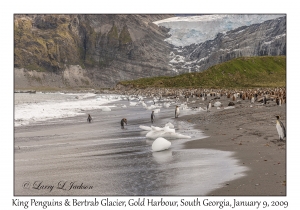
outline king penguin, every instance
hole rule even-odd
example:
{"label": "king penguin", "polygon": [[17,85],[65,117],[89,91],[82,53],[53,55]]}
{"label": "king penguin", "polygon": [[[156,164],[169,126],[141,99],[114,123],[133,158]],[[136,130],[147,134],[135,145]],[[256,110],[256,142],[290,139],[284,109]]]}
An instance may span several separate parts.
{"label": "king penguin", "polygon": [[121,128],[124,129],[124,122],[127,126],[127,120],[128,119],[124,118],[122,119],[120,125],[121,123]]}
{"label": "king penguin", "polygon": [[92,118],[90,114],[89,113],[88,116],[87,120],[90,124],[92,120]]}
{"label": "king penguin", "polygon": [[281,140],[286,137],[286,132],[285,128],[283,124],[279,119],[279,116],[276,116],[277,120],[276,124],[276,128],[278,132],[279,138]]}
{"label": "king penguin", "polygon": [[210,99],[208,106],[207,104],[207,113],[211,108],[212,106],[211,101]]}
{"label": "king penguin", "polygon": [[266,105],[266,100],[267,102],[266,97],[267,96],[264,96],[263,99],[263,104]]}
{"label": "king penguin", "polygon": [[180,107],[176,106],[175,111],[175,118],[178,118],[179,114],[180,110],[179,112],[179,108]]}
{"label": "king penguin", "polygon": [[252,94],[251,100],[251,104],[254,104],[255,99],[253,95]]}

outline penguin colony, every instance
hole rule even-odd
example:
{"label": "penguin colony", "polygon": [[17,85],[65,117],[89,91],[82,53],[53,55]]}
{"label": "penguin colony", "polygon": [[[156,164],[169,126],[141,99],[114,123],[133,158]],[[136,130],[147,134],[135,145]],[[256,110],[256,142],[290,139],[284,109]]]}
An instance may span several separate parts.
{"label": "penguin colony", "polygon": [[268,103],[269,100],[276,101],[277,105],[281,105],[286,103],[286,88],[266,88],[246,89],[242,90],[234,89],[208,89],[202,88],[204,89],[198,88],[183,89],[169,88],[159,88],[161,89],[153,88],[147,88],[145,89],[132,89],[121,91],[116,89],[116,93],[126,95],[133,95],[137,96],[142,95],[145,97],[155,97],[159,98],[166,97],[172,97],[178,100],[179,97],[183,97],[188,102],[190,98],[200,98],[204,101],[208,100],[208,96],[216,98],[220,97],[225,96],[233,101],[242,100],[248,100],[254,103],[254,101],[264,103]]}
{"label": "penguin colony", "polygon": [[[206,101],[206,109],[208,113],[211,110],[213,101],[222,97],[226,97],[230,101],[229,106],[233,106],[235,102],[236,103],[241,100],[248,100],[252,104],[256,103],[257,104],[266,105],[270,103],[270,101],[275,101],[278,107],[286,103],[286,89],[282,87],[283,88],[256,88],[239,90],[235,89],[216,89],[194,88],[185,89],[167,88],[156,88],[136,89],[130,88],[127,90],[122,91],[120,90],[116,90],[115,94],[120,94],[127,95],[129,101],[129,96],[139,98],[139,96],[157,98],[161,99],[165,97],[172,99],[174,99],[177,104],[180,98],[187,103],[189,100],[189,98],[197,98],[201,99],[205,103]],[[279,138],[281,140],[286,137],[285,129],[282,122],[279,119],[279,115],[277,119],[276,128],[278,132]],[[175,118],[179,118],[179,106],[176,106],[175,111]],[[123,118],[121,121],[121,127],[124,128],[124,122],[127,126],[127,119]],[[153,115],[151,113],[151,121],[153,124],[154,116],[154,112]],[[154,105],[156,101],[153,98]],[[207,101],[209,96],[209,101]]]}

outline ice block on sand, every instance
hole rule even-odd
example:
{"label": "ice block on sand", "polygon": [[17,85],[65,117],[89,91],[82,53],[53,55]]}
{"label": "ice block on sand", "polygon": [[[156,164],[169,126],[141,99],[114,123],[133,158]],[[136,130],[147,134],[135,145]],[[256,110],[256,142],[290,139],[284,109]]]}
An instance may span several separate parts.
{"label": "ice block on sand", "polygon": [[152,147],[152,151],[156,152],[165,150],[169,149],[170,145],[171,147],[171,142],[161,137],[158,138],[153,142]]}

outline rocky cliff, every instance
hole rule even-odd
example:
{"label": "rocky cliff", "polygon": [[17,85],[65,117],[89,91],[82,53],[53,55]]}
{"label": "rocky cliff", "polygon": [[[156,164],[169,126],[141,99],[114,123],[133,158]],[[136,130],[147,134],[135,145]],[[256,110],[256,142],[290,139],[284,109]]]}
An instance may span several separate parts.
{"label": "rocky cliff", "polygon": [[41,86],[50,87],[54,86],[65,87],[83,86],[96,87],[111,87],[121,80],[126,80],[157,75],[170,75],[172,72],[168,64],[169,60],[167,56],[170,52],[171,46],[162,40],[168,37],[166,28],[157,26],[151,22],[170,17],[173,15],[90,15],[48,15],[14,15],[14,56],[15,78],[15,88],[21,88],[24,86]]}
{"label": "rocky cliff", "polygon": [[207,69],[212,66],[238,57],[261,56],[269,56],[286,55],[286,17],[282,17],[275,19],[266,21],[262,23],[253,25],[240,27],[234,30],[229,31],[225,33],[219,33],[215,39],[206,41],[199,44],[194,44],[184,47],[175,48],[175,49],[171,54],[172,60],[169,62],[173,70],[179,73],[190,72],[199,72]]}

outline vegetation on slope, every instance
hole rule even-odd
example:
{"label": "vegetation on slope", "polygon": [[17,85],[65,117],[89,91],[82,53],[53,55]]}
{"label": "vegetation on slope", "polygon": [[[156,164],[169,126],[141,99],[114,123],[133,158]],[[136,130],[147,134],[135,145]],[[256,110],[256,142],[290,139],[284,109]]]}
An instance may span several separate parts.
{"label": "vegetation on slope", "polygon": [[286,56],[261,56],[259,57],[243,57],[234,59],[211,67],[205,71],[196,73],[188,73],[172,77],[163,76],[163,77],[144,78],[130,81],[121,81],[119,84],[126,86],[131,86],[136,88],[159,87],[168,87],[189,88],[193,87],[210,88],[239,88],[262,87],[281,87],[286,85]]}

